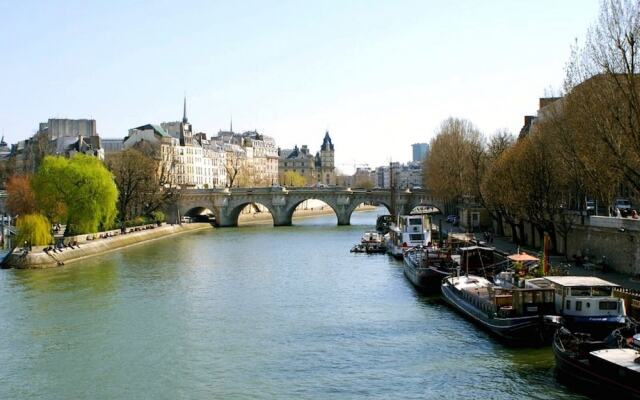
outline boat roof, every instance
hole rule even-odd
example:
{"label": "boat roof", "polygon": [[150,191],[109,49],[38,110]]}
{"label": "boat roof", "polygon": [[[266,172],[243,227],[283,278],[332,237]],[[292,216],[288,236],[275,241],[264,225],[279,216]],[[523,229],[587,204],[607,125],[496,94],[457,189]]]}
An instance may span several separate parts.
{"label": "boat roof", "polygon": [[468,289],[466,288],[476,289],[490,287],[492,286],[492,283],[485,278],[473,275],[463,275],[459,276],[454,276],[447,278],[450,284],[454,285],[459,289]]}
{"label": "boat roof", "polygon": [[491,247],[475,246],[468,246],[466,247],[460,247],[459,250],[464,251],[483,250],[489,251],[493,251],[495,249]]}
{"label": "boat roof", "polygon": [[633,362],[640,354],[636,350],[627,348],[623,348],[621,349],[605,349],[594,351],[590,353],[593,356],[604,360],[619,366],[638,372],[640,372],[640,364]]}
{"label": "boat roof", "polygon": [[594,276],[545,276],[544,279],[562,286],[588,286],[592,287],[597,286],[618,287],[619,285]]}

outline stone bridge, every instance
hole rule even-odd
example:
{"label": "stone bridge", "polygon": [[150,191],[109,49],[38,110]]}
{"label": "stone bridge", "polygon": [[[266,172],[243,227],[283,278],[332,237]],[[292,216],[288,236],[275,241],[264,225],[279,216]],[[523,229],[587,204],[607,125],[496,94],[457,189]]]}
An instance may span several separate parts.
{"label": "stone bridge", "polygon": [[[328,188],[296,188],[270,187],[264,188],[204,189],[195,189],[183,190],[173,210],[169,212],[169,220],[177,221],[178,216],[190,215],[199,210],[208,209],[215,215],[217,227],[228,227],[237,226],[239,214],[249,204],[261,204],[269,210],[273,218],[273,226],[287,226],[292,224],[292,218],[294,211],[303,201],[313,199],[322,201],[332,208],[337,217],[338,225],[349,225],[351,214],[360,204],[383,205],[390,211],[392,204],[391,191],[387,189],[356,189],[332,187]],[[405,190],[395,192],[395,206],[399,214],[408,214],[415,208],[420,206],[433,208],[440,212],[444,210],[442,202],[433,198],[427,190]]]}

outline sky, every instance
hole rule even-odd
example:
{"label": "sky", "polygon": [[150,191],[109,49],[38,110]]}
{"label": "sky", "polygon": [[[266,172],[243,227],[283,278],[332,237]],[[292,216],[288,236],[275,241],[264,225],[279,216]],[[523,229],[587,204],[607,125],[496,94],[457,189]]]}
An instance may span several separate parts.
{"label": "sky", "polygon": [[273,137],[280,148],[307,144],[313,152],[318,150],[328,129],[335,146],[336,166],[346,172],[364,164],[374,167],[394,161],[411,161],[411,143],[431,141],[442,121],[450,116],[468,119],[488,136],[502,128],[518,134],[525,115],[536,114],[538,98],[560,90],[572,44],[584,39],[588,28],[597,18],[599,2],[591,0],[483,1],[376,0],[216,1],[0,1],[0,131],[10,144],[30,137],[41,123],[50,118],[95,118],[100,136],[116,139],[127,135],[128,129],[148,123],[181,120],[184,95],[187,99],[188,117],[195,130],[213,134],[228,129],[232,118],[234,131],[256,130]]}

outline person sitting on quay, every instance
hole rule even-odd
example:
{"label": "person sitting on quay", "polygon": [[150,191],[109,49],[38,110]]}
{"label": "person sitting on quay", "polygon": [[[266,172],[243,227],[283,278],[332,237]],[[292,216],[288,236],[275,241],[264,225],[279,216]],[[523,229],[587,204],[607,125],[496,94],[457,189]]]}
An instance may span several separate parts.
{"label": "person sitting on quay", "polygon": [[630,217],[633,219],[638,219],[640,218],[636,210],[635,209],[631,211]]}

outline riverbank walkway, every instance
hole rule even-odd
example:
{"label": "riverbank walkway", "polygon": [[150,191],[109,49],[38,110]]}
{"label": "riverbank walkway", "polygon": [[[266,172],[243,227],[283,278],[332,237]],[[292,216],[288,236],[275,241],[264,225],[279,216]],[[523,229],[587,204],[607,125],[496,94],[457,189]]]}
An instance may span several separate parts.
{"label": "riverbank walkway", "polygon": [[[614,283],[629,289],[640,290],[640,281],[629,275],[616,272],[603,272],[597,269],[577,265],[574,263],[566,260],[565,256],[561,255],[550,256],[551,265],[564,264],[569,266],[569,275],[580,276],[595,276]],[[514,254],[519,251],[527,253],[536,256],[540,256],[542,252],[537,249],[519,246],[511,241],[509,237],[494,237],[492,243],[488,244],[505,253]],[[475,233],[476,240],[484,242],[484,238],[482,233]]]}

